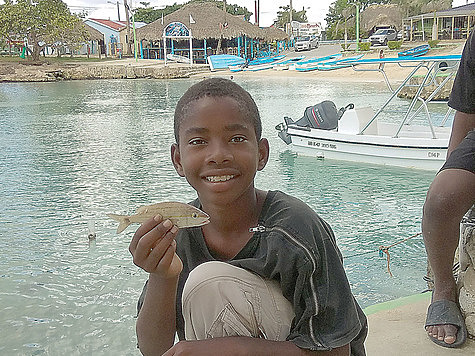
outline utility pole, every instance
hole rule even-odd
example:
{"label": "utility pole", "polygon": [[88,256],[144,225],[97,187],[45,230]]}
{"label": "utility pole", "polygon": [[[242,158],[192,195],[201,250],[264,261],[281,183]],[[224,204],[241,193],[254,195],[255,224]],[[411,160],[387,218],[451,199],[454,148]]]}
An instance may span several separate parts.
{"label": "utility pole", "polygon": [[129,56],[132,52],[131,45],[130,22],[129,11],[129,7],[127,3],[127,0],[124,0],[124,4],[126,16],[127,34],[127,39],[126,43],[127,47],[127,54],[129,54]]}
{"label": "utility pole", "polygon": [[356,44],[357,52],[359,49],[359,3],[356,3]]}
{"label": "utility pole", "polygon": [[120,21],[120,12],[119,5],[119,1],[116,1],[117,7],[118,17],[118,21]]}
{"label": "utility pole", "polygon": [[290,29],[290,35],[291,39],[293,37],[293,33],[292,22],[293,21],[292,16],[293,18],[292,14],[293,10],[291,9],[293,9],[292,4],[292,0],[290,0],[290,9],[289,13]]}

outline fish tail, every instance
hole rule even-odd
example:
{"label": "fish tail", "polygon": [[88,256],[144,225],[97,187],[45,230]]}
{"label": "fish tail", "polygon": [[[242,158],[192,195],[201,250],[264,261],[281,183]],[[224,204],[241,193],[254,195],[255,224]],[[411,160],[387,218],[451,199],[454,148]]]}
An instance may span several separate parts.
{"label": "fish tail", "polygon": [[113,214],[108,214],[108,216],[114,220],[119,222],[119,225],[117,229],[117,234],[121,233],[123,231],[130,225],[130,221],[127,216],[123,215]]}

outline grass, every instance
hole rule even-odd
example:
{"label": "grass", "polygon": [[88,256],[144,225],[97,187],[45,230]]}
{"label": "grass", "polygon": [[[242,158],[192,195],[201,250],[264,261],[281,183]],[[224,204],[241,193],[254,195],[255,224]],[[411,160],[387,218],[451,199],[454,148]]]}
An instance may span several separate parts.
{"label": "grass", "polygon": [[22,59],[17,55],[11,55],[13,56],[5,55],[0,55],[0,63],[10,63],[33,64],[54,64],[77,63],[87,63],[102,62],[119,60],[115,58],[105,57],[100,59],[96,57],[92,57],[88,58],[85,56],[70,57],[68,55],[60,57],[54,56],[44,58],[46,57],[41,56],[38,62],[34,62],[29,58]]}

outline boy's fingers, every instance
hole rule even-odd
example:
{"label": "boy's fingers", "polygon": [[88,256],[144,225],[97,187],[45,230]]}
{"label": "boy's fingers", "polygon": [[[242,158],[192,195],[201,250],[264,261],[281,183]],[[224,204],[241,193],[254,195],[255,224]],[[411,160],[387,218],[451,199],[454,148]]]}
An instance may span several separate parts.
{"label": "boy's fingers", "polygon": [[[155,270],[161,269],[162,270],[167,270],[168,268],[171,264],[174,256],[176,244],[173,244],[174,239],[173,241],[172,239],[172,243],[168,245],[168,247],[165,251],[163,255],[158,261],[158,262],[155,267]],[[154,252],[153,250],[151,254]]]}
{"label": "boy's fingers", "polygon": [[141,238],[147,233],[154,228],[161,222],[162,222],[162,216],[158,215],[148,220],[141,224],[141,225],[136,231],[130,243],[129,247],[129,251],[133,254],[137,247],[137,245]]}
{"label": "boy's fingers", "polygon": [[[146,245],[145,250],[149,255],[150,258],[155,261],[155,260],[159,261],[163,256],[170,245],[174,239],[178,230],[177,226],[174,226],[169,230],[158,240],[153,243],[150,247]],[[139,242],[140,249],[142,247]]]}
{"label": "boy's fingers", "polygon": [[139,239],[132,254],[134,262],[136,265],[141,267],[148,272],[154,270],[168,248],[178,232],[178,228],[172,224],[171,220],[165,220],[165,221],[157,225]]}

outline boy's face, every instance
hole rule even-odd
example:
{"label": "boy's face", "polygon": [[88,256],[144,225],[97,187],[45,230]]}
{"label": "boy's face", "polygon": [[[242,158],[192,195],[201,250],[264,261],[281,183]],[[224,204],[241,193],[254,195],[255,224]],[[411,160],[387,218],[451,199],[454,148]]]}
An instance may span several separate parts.
{"label": "boy's face", "polygon": [[229,97],[204,97],[192,103],[179,129],[179,143],[172,146],[172,160],[176,170],[180,176],[184,176],[192,187],[197,191],[201,201],[213,202],[217,204],[229,204],[250,192],[254,193],[254,178],[257,171],[263,169],[267,162],[269,151],[268,143],[266,139],[257,140],[254,127],[240,112],[236,101]]}

